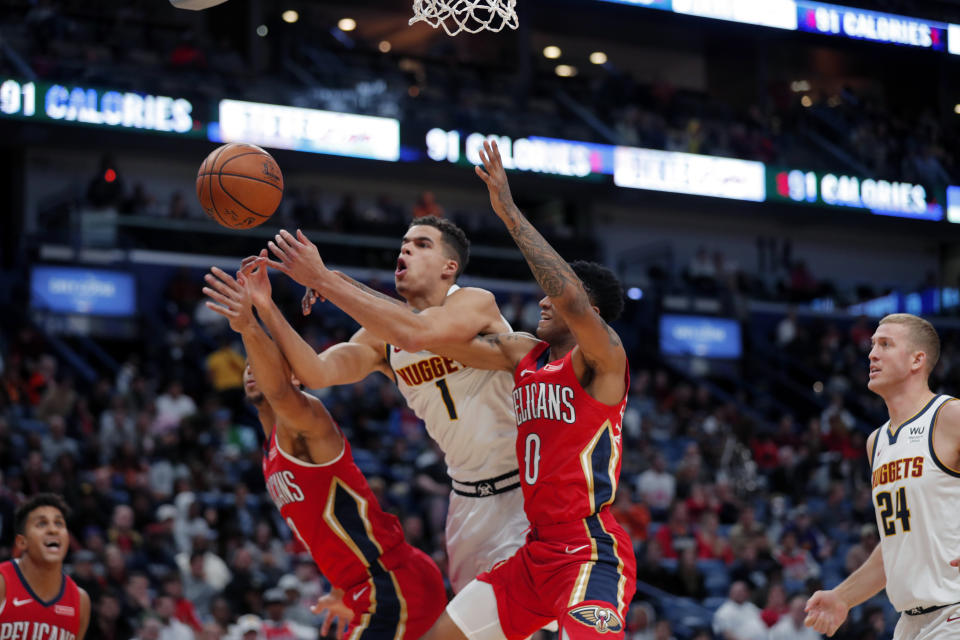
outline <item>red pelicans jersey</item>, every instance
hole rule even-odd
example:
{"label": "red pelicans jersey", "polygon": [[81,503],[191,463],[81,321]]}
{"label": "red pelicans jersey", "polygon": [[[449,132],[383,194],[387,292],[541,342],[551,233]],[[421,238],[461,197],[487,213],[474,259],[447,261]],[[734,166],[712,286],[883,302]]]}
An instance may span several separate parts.
{"label": "red pelicans jersey", "polygon": [[20,570],[18,560],[0,563],[0,574],[4,578],[6,592],[5,599],[0,605],[0,638],[7,640],[75,640],[80,631],[80,590],[73,580],[64,574],[60,594],[48,602],[43,601],[34,594]]}
{"label": "red pelicans jersey", "polygon": [[[587,519],[614,501],[621,468],[622,441],[621,434],[626,395],[617,405],[606,405],[591,397],[581,386],[575,375],[570,352],[560,360],[549,362],[549,344],[541,343],[521,360],[514,373],[515,385],[513,396],[518,428],[517,449],[526,514],[533,528]],[[629,389],[629,368],[624,378]]]}
{"label": "red pelicans jersey", "polygon": [[381,569],[391,570],[414,550],[405,543],[400,523],[396,517],[384,512],[353,459],[349,443],[343,438],[343,449],[337,458],[325,464],[311,464],[298,460],[278,447],[275,429],[266,443],[262,466],[268,492],[289,527],[309,551],[319,569],[334,586],[345,590],[364,582]]}

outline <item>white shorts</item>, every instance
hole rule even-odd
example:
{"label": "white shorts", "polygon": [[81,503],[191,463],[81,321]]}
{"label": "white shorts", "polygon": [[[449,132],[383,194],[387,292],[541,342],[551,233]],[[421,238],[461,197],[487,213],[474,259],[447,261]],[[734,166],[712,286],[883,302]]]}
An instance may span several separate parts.
{"label": "white shorts", "polygon": [[456,594],[479,574],[489,570],[495,564],[512,556],[524,543],[529,525],[523,510],[523,492],[519,487],[506,492],[486,497],[465,497],[451,491],[445,529],[449,576],[453,590]]}
{"label": "white shorts", "polygon": [[933,640],[960,639],[960,604],[954,604],[926,614],[913,616],[905,613],[901,615],[894,632],[893,640]]}

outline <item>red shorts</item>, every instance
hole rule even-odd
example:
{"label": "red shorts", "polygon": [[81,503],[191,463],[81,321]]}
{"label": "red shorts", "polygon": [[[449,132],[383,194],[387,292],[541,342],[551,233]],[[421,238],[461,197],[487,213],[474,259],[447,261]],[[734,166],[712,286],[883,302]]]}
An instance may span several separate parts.
{"label": "red shorts", "polygon": [[582,521],[531,529],[527,542],[514,556],[496,565],[477,578],[492,585],[496,597],[499,621],[507,640],[522,640],[552,620],[558,620],[561,637],[579,638],[600,637],[609,640],[623,637],[625,614],[636,588],[636,565],[631,540],[607,509]]}
{"label": "red shorts", "polygon": [[392,570],[386,570],[381,563],[372,572],[372,577],[346,590],[344,594],[344,602],[354,611],[354,619],[344,637],[348,640],[417,640],[427,632],[445,609],[447,599],[443,577],[436,565],[425,553],[407,544],[407,549],[399,561],[391,562]]}

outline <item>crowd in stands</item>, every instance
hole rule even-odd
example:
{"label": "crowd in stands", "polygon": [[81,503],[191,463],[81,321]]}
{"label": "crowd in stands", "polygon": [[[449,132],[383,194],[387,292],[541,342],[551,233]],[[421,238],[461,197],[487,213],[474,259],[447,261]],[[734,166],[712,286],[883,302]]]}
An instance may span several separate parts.
{"label": "crowd in stands", "polygon": [[[72,506],[69,571],[93,599],[92,638],[246,638],[245,632],[288,625],[290,637],[316,637],[318,621],[308,608],[328,587],[269,501],[260,472],[260,430],[241,392],[242,353],[222,322],[202,310],[199,274],[181,269],[168,283],[155,339],[123,347],[127,357],[92,381],[79,376],[54,342],[22,316],[7,317],[0,335],[0,557],[10,557],[12,512],[25,497],[41,491],[61,492]],[[769,332],[778,349],[820,376],[833,400],[818,411],[757,414],[739,394],[722,395],[710,379],[690,378],[644,351],[631,354],[632,383],[624,426],[623,472],[614,511],[633,539],[640,581],[647,585],[631,608],[628,635],[634,640],[673,638],[807,639],[799,625],[801,601],[818,587],[834,585],[862,562],[878,542],[869,488],[863,425],[875,426],[883,419],[862,380],[871,325],[864,320],[847,329],[803,323],[790,316]],[[442,532],[449,485],[440,454],[390,382],[375,375],[354,386],[316,391],[349,437],[358,463],[383,506],[400,517],[407,539],[445,567]],[[274,295],[296,327],[317,350],[349,337],[352,326],[345,316],[321,304],[307,320],[297,313],[299,290],[278,278]],[[882,595],[857,611],[838,637],[848,640],[889,638],[891,612]],[[529,329],[537,319],[532,301],[517,295],[500,303],[515,327]],[[948,334],[934,384],[952,386],[958,374],[956,341]],[[677,602],[697,602],[705,616],[695,627],[677,614]]]}

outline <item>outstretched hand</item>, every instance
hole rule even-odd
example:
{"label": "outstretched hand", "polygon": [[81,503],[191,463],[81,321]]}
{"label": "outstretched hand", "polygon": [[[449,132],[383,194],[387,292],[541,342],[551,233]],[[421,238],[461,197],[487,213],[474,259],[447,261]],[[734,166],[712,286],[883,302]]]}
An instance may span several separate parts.
{"label": "outstretched hand", "polygon": [[849,607],[833,590],[815,592],[806,603],[805,610],[807,614],[804,623],[807,627],[811,627],[819,633],[832,636],[843,623],[848,615]]}
{"label": "outstretched hand", "polygon": [[319,598],[311,610],[316,616],[326,612],[326,616],[321,626],[320,637],[326,637],[335,619],[336,621],[336,638],[342,639],[345,631],[354,616],[353,612],[345,603],[343,599],[344,593],[343,589],[334,589]]}
{"label": "outstretched hand", "polygon": [[253,305],[261,308],[272,300],[272,289],[267,268],[268,256],[265,249],[258,255],[245,258],[241,263],[241,267],[237,274],[237,281],[246,291],[249,295]]}
{"label": "outstretched hand", "polygon": [[205,275],[205,280],[209,286],[202,289],[203,293],[212,300],[205,303],[208,308],[227,318],[230,326],[235,331],[242,332],[257,323],[252,310],[252,302],[249,291],[228,274],[217,267],[211,267],[211,273]]}
{"label": "outstretched hand", "polygon": [[506,219],[510,210],[516,208],[511,193],[507,177],[496,141],[485,140],[479,154],[484,167],[476,166],[474,171],[487,185],[492,206],[494,210],[501,219]]}
{"label": "outstretched hand", "polygon": [[281,230],[274,239],[268,242],[268,247],[277,260],[267,260],[266,264],[284,273],[300,284],[309,288],[315,287],[317,281],[323,278],[329,272],[320,256],[318,248],[298,229],[296,237],[285,230]]}

